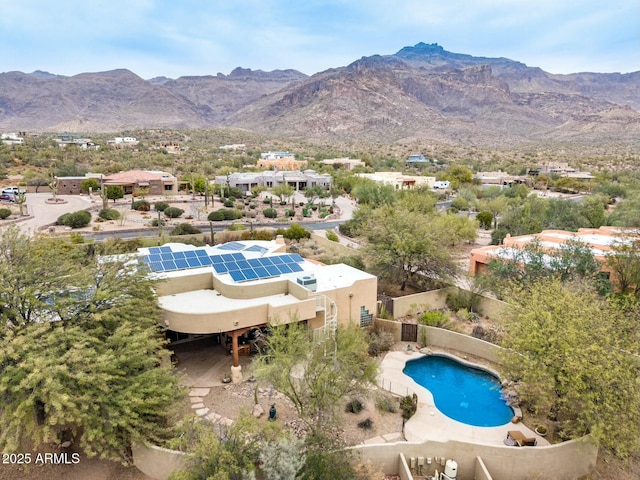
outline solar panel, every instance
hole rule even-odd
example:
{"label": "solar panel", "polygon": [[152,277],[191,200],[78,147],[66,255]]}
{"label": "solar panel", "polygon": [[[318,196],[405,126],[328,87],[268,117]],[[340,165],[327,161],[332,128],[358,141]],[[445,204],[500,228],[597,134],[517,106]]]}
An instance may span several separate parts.
{"label": "solar panel", "polygon": [[246,280],[254,280],[259,278],[258,274],[252,269],[248,269],[241,272],[246,276]]}
{"label": "solar panel", "polygon": [[161,251],[160,247],[149,247],[149,249],[148,249],[150,254],[160,254],[161,252]]}
{"label": "solar panel", "polygon": [[228,261],[230,262],[225,262],[224,266],[225,265],[229,271],[236,270],[241,270],[241,269],[236,262],[232,261]]}
{"label": "solar panel", "polygon": [[171,247],[167,246],[162,246],[158,247],[161,253],[171,253]]}
{"label": "solar panel", "polygon": [[[195,251],[185,251],[184,254],[185,254],[185,258],[196,258],[198,255],[199,254]],[[204,252],[206,256],[206,252],[202,251]]]}
{"label": "solar panel", "polygon": [[173,252],[174,258],[177,259],[181,258],[185,258],[185,252]]}
{"label": "solar panel", "polygon": [[208,257],[199,257],[198,259],[204,267],[205,266],[212,265],[212,260],[211,258],[207,256]]}
{"label": "solar panel", "polygon": [[164,271],[164,269],[162,263],[158,262],[153,262],[149,264],[152,271],[157,272]]}
{"label": "solar panel", "polygon": [[291,259],[291,255],[282,255],[281,257],[284,262],[285,263],[289,264],[290,263],[295,263],[295,261],[292,257]]}
{"label": "solar panel", "polygon": [[161,255],[159,254],[151,254],[153,255],[149,255],[149,260],[152,262],[158,262],[162,261]]}
{"label": "solar panel", "polygon": [[165,271],[176,270],[179,268],[176,265],[174,260],[166,260],[162,262],[161,262],[163,266]]}
{"label": "solar panel", "polygon": [[225,262],[222,255],[213,255],[209,257],[214,265],[217,264],[221,264]]}
{"label": "solar panel", "polygon": [[239,269],[243,270],[252,268],[248,261],[244,260],[239,260],[236,262],[239,268]]}
{"label": "solar panel", "polygon": [[225,250],[240,250],[244,248],[244,245],[238,242],[228,242],[217,247],[217,248]]}
{"label": "solar panel", "polygon": [[224,254],[219,256],[221,257],[223,262],[227,262],[234,261],[235,259],[233,255],[234,254]]}
{"label": "solar panel", "polygon": [[281,273],[277,267],[273,265],[269,266],[267,266],[265,267],[267,271],[272,275],[270,276],[277,276],[281,274]]}
{"label": "solar panel", "polygon": [[195,251],[195,255],[199,257],[208,257],[209,255],[207,251],[203,249],[201,249]]}
{"label": "solar panel", "polygon": [[282,256],[273,256],[275,257],[270,257],[270,258],[274,265],[284,264],[284,260],[280,257]]}
{"label": "solar panel", "polygon": [[250,251],[255,252],[253,251],[265,253],[268,249],[264,247],[258,245],[254,245],[250,247],[245,249],[244,251]]}
{"label": "solar panel", "polygon": [[162,261],[166,261],[173,260],[173,255],[170,251],[169,253],[162,253],[160,256],[162,260]]}
{"label": "solar panel", "polygon": [[220,274],[229,272],[228,271],[228,268],[226,264],[222,263],[218,263],[220,264],[213,264],[213,267],[216,272]]}
{"label": "solar panel", "polygon": [[234,281],[238,282],[239,281],[245,281],[246,279],[243,273],[244,272],[238,271],[240,270],[237,270],[230,272],[230,275]]}
{"label": "solar panel", "polygon": [[196,268],[201,266],[202,265],[199,259],[197,258],[191,258],[187,257],[186,260],[186,261],[189,266],[189,268]]}
{"label": "solar panel", "polygon": [[260,260],[262,259],[248,259],[247,261],[249,265],[253,268],[260,267],[263,265]]}
{"label": "solar panel", "polygon": [[301,263],[304,262],[303,256],[302,258],[301,255],[297,254],[292,254],[288,255],[297,263]]}
{"label": "solar panel", "polygon": [[273,261],[268,257],[266,257],[258,259],[263,266],[271,266],[273,265]]}
{"label": "solar panel", "polygon": [[276,267],[284,274],[285,273],[291,273],[292,271],[288,264],[281,264]]}
{"label": "solar panel", "polygon": [[244,260],[245,258],[243,254],[239,253],[233,253],[235,254],[231,254],[234,260]]}
{"label": "solar panel", "polygon": [[303,268],[299,265],[296,263],[291,263],[293,264],[288,264],[288,267],[292,269],[293,272],[298,272],[303,271]]}
{"label": "solar panel", "polygon": [[189,266],[186,259],[182,258],[177,258],[175,261],[175,263],[178,269],[187,269],[190,267]]}
{"label": "solar panel", "polygon": [[260,278],[267,278],[271,276],[272,276],[267,270],[265,267],[255,267],[254,270],[257,274],[259,279]]}

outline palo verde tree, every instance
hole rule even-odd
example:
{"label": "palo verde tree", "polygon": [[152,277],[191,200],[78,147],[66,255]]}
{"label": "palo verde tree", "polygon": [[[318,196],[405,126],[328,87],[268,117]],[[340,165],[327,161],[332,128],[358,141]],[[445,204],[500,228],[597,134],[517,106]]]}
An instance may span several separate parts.
{"label": "palo verde tree", "polygon": [[368,356],[368,347],[364,331],[354,326],[339,327],[334,335],[327,335],[318,341],[312,339],[305,325],[296,322],[286,325],[273,325],[266,339],[266,348],[254,360],[256,377],[261,381],[269,383],[291,400],[301,418],[312,432],[321,431],[335,424],[339,414],[338,403],[347,395],[365,395],[368,388],[375,384],[377,368],[375,361]]}
{"label": "palo verde tree", "polygon": [[585,280],[565,282],[558,276],[541,278],[526,286],[514,290],[508,299],[509,306],[504,316],[504,365],[506,377],[519,383],[521,398],[529,409],[547,417],[555,433],[562,438],[577,438],[590,433],[604,447],[623,457],[638,451],[640,447],[640,415],[640,332],[637,303],[615,297],[605,297],[600,295],[592,282]]}
{"label": "palo verde tree", "polygon": [[143,273],[119,257],[96,259],[90,246],[80,246],[40,237],[30,239],[10,228],[0,236],[0,306],[0,388],[3,398],[0,408],[0,446],[6,451],[19,449],[25,439],[36,447],[72,437],[87,454],[127,461],[131,443],[143,440],[158,441],[167,431],[167,417],[181,390],[169,367],[160,366],[167,353],[157,325],[159,312],[150,282]]}
{"label": "palo verde tree", "polygon": [[450,245],[455,242],[454,233],[445,229],[434,228],[435,214],[427,215],[387,205],[370,211],[366,227],[361,230],[368,242],[364,250],[373,271],[385,279],[399,283],[404,291],[409,282],[422,285],[449,278],[455,274],[457,270],[449,249]]}

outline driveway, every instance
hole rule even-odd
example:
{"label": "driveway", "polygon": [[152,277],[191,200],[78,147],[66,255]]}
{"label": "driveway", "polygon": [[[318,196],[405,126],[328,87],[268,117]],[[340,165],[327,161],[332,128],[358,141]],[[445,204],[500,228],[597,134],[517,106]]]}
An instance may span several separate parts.
{"label": "driveway", "polygon": [[57,218],[64,213],[73,212],[85,209],[94,205],[88,196],[73,195],[59,196],[57,197],[65,203],[51,204],[47,203],[47,199],[51,199],[51,193],[28,193],[25,205],[25,211],[30,217],[24,221],[4,223],[0,224],[0,228],[10,225],[16,225],[26,234],[33,235],[40,231],[42,228],[56,222]]}

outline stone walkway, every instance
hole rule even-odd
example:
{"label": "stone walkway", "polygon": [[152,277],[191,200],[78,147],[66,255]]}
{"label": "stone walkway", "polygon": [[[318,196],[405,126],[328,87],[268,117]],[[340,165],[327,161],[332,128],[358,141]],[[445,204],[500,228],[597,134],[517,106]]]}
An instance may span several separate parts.
{"label": "stone walkway", "polygon": [[227,418],[213,412],[211,412],[209,408],[205,407],[204,402],[204,397],[209,394],[211,388],[192,388],[189,392],[189,398],[191,403],[191,407],[199,417],[202,417],[210,421],[214,424],[221,425],[229,427],[235,422],[231,419]]}

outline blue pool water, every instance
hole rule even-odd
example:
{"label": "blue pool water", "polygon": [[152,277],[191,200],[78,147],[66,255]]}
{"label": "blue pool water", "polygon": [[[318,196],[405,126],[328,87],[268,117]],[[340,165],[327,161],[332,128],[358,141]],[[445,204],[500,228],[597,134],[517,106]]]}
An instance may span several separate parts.
{"label": "blue pool water", "polygon": [[445,415],[460,422],[475,426],[489,427],[503,425],[509,422],[513,416],[513,411],[501,397],[501,385],[495,376],[483,370],[466,366],[450,358],[439,356],[426,356],[419,359],[407,361],[403,372],[432,393],[436,407]]}

